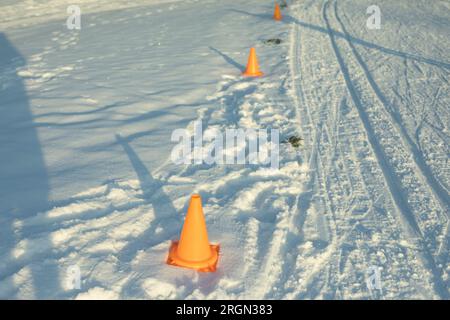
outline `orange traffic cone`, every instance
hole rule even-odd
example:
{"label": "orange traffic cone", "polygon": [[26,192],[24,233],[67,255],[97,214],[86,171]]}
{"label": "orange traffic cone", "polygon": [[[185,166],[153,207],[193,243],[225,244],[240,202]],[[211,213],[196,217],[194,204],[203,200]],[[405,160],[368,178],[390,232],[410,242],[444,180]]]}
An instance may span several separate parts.
{"label": "orange traffic cone", "polygon": [[248,60],[247,68],[246,68],[245,72],[241,73],[245,76],[254,77],[258,77],[263,75],[263,73],[259,69],[256,53],[255,48],[251,48],[250,50],[250,54]]}
{"label": "orange traffic cone", "polygon": [[273,19],[279,21],[283,20],[282,19],[282,17],[280,7],[278,3],[275,3],[275,7]]}
{"label": "orange traffic cone", "polygon": [[207,230],[202,207],[201,198],[199,194],[194,194],[191,198],[184,224],[179,241],[174,241],[171,246],[169,251],[169,255],[167,260],[167,264],[182,267],[189,268],[204,272],[214,272],[218,261],[219,249],[219,245],[209,245]]}

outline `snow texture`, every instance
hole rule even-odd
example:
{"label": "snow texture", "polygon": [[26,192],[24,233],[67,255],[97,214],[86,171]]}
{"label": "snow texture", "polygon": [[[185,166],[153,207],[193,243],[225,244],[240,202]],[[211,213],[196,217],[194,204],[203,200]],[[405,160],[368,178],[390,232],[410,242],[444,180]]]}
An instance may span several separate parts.
{"label": "snow texture", "polygon": [[[368,0],[290,0],[280,23],[272,20],[273,1],[153,0],[131,1],[84,0],[0,1],[0,299],[449,299],[450,278],[449,233],[450,144],[450,54],[450,4],[443,0],[377,0],[382,13],[380,30],[366,28]],[[299,149],[287,143],[280,144],[280,170],[254,165],[175,165],[171,160],[171,133],[177,128],[190,128],[201,118],[204,130],[235,128],[280,128],[282,141],[294,135],[304,139]],[[178,239],[190,196],[201,193],[210,241],[222,245],[217,273],[201,273],[164,264],[171,240]],[[250,47],[255,46],[264,78],[241,77]],[[67,7],[74,3],[81,7],[81,31],[66,28]],[[367,287],[367,269],[380,268],[381,288]],[[68,270],[75,266],[80,272],[80,287],[73,286]],[[279,45],[265,40],[279,38]]]}

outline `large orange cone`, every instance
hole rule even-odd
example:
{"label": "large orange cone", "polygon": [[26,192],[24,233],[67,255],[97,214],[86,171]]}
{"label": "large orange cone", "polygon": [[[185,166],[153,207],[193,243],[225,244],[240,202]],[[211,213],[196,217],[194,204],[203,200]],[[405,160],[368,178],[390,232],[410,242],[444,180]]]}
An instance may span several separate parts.
{"label": "large orange cone", "polygon": [[202,207],[201,198],[199,194],[194,194],[191,198],[184,224],[179,241],[174,241],[170,248],[167,263],[170,265],[189,268],[204,272],[214,272],[217,266],[219,251],[219,245],[209,245],[207,230]]}
{"label": "large orange cone", "polygon": [[263,73],[259,69],[255,48],[251,48],[250,50],[250,54],[248,60],[247,68],[246,68],[245,72],[241,73],[245,76],[254,77],[258,77],[263,75]]}
{"label": "large orange cone", "polygon": [[282,19],[282,17],[280,7],[278,3],[275,3],[275,7],[273,19],[279,21],[283,20]]}

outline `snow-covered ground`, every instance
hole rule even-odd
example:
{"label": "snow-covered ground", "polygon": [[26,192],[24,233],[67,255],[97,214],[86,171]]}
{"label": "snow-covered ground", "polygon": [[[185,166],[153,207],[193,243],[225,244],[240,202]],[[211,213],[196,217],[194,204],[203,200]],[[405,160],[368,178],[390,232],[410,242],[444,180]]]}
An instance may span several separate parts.
{"label": "snow-covered ground", "polygon": [[[257,0],[236,1],[104,0],[0,0],[0,298],[242,299],[448,299],[450,283],[449,229],[450,147],[450,53],[450,3],[445,0],[376,0],[382,15],[380,30],[366,29],[368,0],[296,0],[283,10],[284,22],[272,21],[273,2]],[[280,128],[282,141],[296,134],[304,139],[302,147],[280,144],[280,170],[254,165],[175,165],[171,160],[171,133],[177,128],[191,128],[201,118],[204,130],[235,128]],[[171,240],[178,238],[190,196],[196,191],[202,195],[210,240],[221,245],[221,255],[216,273],[201,273],[164,264]],[[264,78],[241,77],[250,47],[255,45]],[[81,6],[81,30],[66,29],[67,6],[74,4]],[[380,268],[381,290],[369,290],[365,281],[370,267]],[[81,274],[81,289],[69,287],[67,269],[77,265]],[[282,44],[267,44],[263,40],[279,38]]]}

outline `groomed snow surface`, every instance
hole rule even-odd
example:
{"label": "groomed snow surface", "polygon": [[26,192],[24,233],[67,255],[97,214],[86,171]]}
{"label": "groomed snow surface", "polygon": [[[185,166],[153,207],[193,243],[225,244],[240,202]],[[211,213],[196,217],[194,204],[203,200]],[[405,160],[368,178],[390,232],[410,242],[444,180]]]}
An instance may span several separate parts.
{"label": "groomed snow surface", "polygon": [[[272,20],[273,2],[257,0],[124,1],[0,0],[0,298],[7,299],[119,299],[449,299],[450,278],[449,251],[450,58],[450,3],[445,0],[376,0],[382,14],[380,30],[366,28],[368,0],[291,0],[281,23]],[[172,148],[171,135],[176,128],[190,128],[201,118],[204,130],[235,128],[279,128],[282,141],[296,134],[305,140],[300,148],[281,143],[279,171],[253,165],[175,165],[170,158]],[[196,192],[201,194],[211,242],[222,245],[216,273],[201,273],[164,264],[171,240],[178,239],[190,196]],[[241,77],[250,46],[255,46],[264,78]],[[73,3],[81,6],[81,30],[66,29],[67,7]],[[381,288],[369,290],[365,280],[371,267],[380,268]],[[80,270],[81,281],[79,290],[67,278],[74,266]],[[267,45],[263,40],[281,38],[281,45]]]}

